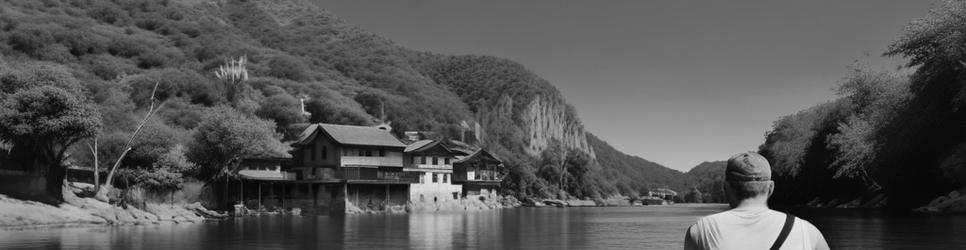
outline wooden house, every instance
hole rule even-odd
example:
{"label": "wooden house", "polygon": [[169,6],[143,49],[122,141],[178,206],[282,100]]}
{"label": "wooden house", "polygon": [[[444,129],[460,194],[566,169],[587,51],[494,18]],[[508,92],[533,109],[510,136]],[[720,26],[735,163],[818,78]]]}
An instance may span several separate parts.
{"label": "wooden house", "polygon": [[453,179],[453,164],[456,160],[458,153],[451,150],[444,145],[441,140],[418,140],[407,146],[404,152],[405,156],[404,171],[419,175],[419,181],[410,185],[410,200],[424,202],[434,202],[444,200],[457,200],[461,195],[462,189],[462,185],[452,183]]}
{"label": "wooden house", "polygon": [[497,158],[484,149],[479,149],[472,153],[464,156],[458,156],[453,166],[454,177],[452,183],[462,185],[462,192],[464,196],[487,195],[496,195],[499,191],[500,186],[504,176],[505,170],[502,161]]}

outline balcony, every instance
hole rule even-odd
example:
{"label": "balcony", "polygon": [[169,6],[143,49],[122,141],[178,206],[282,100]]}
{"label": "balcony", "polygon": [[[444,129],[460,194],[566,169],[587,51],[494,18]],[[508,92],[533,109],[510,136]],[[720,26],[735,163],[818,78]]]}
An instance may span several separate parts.
{"label": "balcony", "polygon": [[499,185],[502,181],[502,177],[498,171],[486,170],[477,170],[473,171],[467,171],[454,175],[452,182],[454,184],[466,184],[489,185]]}
{"label": "balcony", "polygon": [[368,168],[346,167],[340,168],[314,168],[312,171],[313,174],[306,175],[305,178],[298,180],[301,182],[307,182],[340,183],[344,182],[351,183],[395,184],[407,184],[419,182],[419,173],[409,172],[402,172],[401,168]]}

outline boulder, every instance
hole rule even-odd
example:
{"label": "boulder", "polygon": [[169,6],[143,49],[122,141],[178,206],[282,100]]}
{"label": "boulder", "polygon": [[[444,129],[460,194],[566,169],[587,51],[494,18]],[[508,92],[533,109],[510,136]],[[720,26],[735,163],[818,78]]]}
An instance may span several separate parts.
{"label": "boulder", "polygon": [[946,196],[950,198],[950,199],[957,198],[962,195],[961,194],[959,191],[953,190]]}
{"label": "boulder", "polygon": [[592,207],[597,206],[596,202],[595,202],[591,200],[578,200],[575,199],[571,200],[567,200],[567,205],[573,207]]}
{"label": "boulder", "polygon": [[560,207],[564,207],[567,205],[564,201],[553,199],[546,199],[542,201],[545,204],[551,206]]}

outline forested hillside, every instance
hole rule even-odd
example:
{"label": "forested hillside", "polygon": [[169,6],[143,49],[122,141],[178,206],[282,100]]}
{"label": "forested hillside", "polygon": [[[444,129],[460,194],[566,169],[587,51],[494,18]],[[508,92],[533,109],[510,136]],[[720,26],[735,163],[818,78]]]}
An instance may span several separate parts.
{"label": "forested hillside", "polygon": [[588,135],[588,140],[597,153],[600,164],[606,166],[604,172],[608,180],[613,180],[621,191],[627,193],[634,193],[634,191],[646,194],[647,189],[651,187],[668,188],[677,191],[683,195],[686,191],[691,189],[694,184],[691,178],[679,171],[671,169],[661,165],[636,156],[627,155],[614,148],[605,142],[592,135]]}
{"label": "forested hillside", "polygon": [[686,201],[709,203],[728,203],[727,198],[723,189],[724,181],[724,176],[726,165],[726,161],[714,161],[712,162],[703,162],[691,169],[686,174],[692,178],[694,182],[694,186],[685,196]]}
{"label": "forested hillside", "polygon": [[853,207],[858,206],[904,208],[923,206],[936,197],[958,189],[961,193],[966,182],[966,124],[966,54],[963,46],[966,42],[966,3],[959,1],[945,1],[924,18],[911,23],[886,51],[885,56],[899,57],[908,60],[907,68],[896,72],[883,72],[868,70],[858,66],[838,86],[839,100],[823,103],[775,121],[773,130],[768,133],[759,151],[771,160],[779,183],[775,201],[787,204],[806,204],[817,206]]}
{"label": "forested hillside", "polygon": [[[287,156],[286,142],[308,121],[372,126],[384,119],[392,122],[395,134],[410,130],[437,131],[443,137],[460,138],[462,122],[479,123],[483,134],[474,143],[487,147],[506,162],[509,174],[504,184],[508,192],[519,197],[563,197],[600,198],[621,193],[631,195],[655,186],[686,187],[680,173],[640,159],[624,155],[586,133],[576,113],[551,84],[515,62],[487,56],[451,56],[405,49],[389,40],[351,26],[311,2],[300,0],[230,0],[224,1],[156,0],[13,0],[0,3],[0,126],[13,132],[0,134],[8,156],[4,168],[20,168],[38,172],[60,171],[64,165],[109,167],[130,147],[118,171],[119,183],[157,190],[177,189],[184,178],[210,179],[222,174],[224,168],[241,157]],[[49,116],[37,116],[30,108],[63,102],[84,119],[62,121],[75,130],[53,132],[37,130]],[[49,136],[52,141],[43,143],[27,139],[40,135]],[[66,148],[37,154],[37,148],[52,149],[54,144]],[[153,113],[138,133],[136,127],[149,112]],[[300,98],[304,100],[307,117],[300,112]],[[224,69],[239,75],[218,76]],[[34,122],[24,130],[24,118]]]}

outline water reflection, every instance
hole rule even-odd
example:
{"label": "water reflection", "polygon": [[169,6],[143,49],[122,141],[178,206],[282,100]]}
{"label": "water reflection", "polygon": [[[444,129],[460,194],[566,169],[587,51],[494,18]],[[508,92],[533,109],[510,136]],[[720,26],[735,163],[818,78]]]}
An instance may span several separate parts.
{"label": "water reflection", "polygon": [[[565,249],[677,249],[681,247],[684,229],[698,217],[724,210],[725,206],[663,206],[659,207],[586,208],[526,208],[460,213],[393,215],[369,215],[334,217],[281,217],[273,216],[236,219],[213,223],[185,224],[8,231],[0,230],[0,249],[291,249]],[[966,245],[966,216],[900,216],[864,211],[800,211],[790,212],[810,221],[823,231],[833,249],[957,249]]]}

